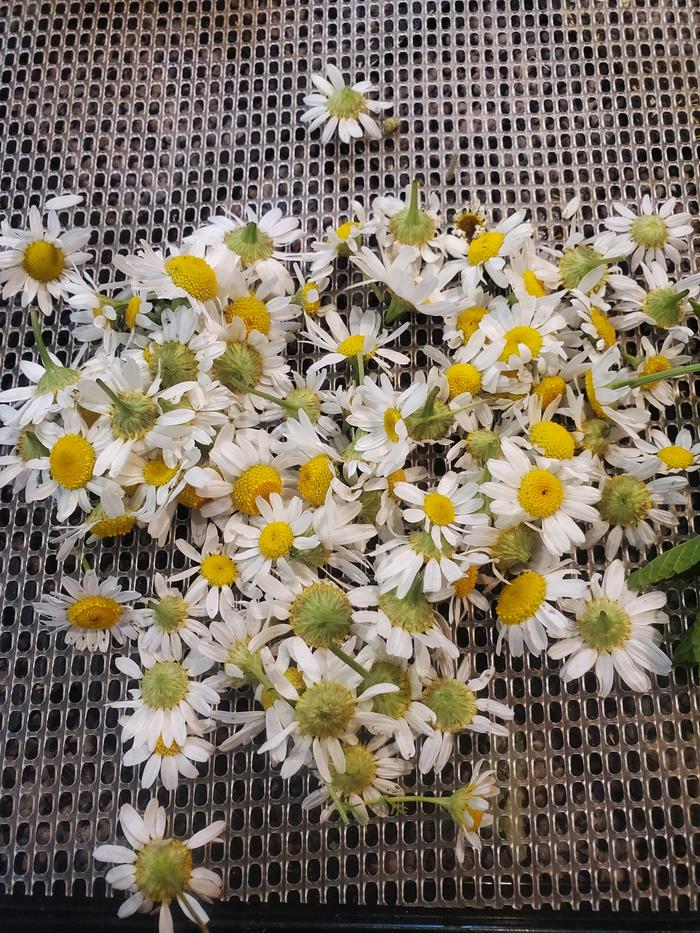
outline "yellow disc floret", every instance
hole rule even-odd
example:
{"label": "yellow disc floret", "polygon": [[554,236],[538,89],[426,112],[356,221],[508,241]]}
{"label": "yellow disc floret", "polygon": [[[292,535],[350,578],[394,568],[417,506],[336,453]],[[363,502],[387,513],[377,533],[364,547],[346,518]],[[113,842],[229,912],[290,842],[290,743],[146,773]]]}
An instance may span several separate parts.
{"label": "yellow disc floret", "polygon": [[323,505],[329,488],[334,477],[334,470],[330,458],[324,454],[319,454],[300,466],[298,488],[300,493],[312,506],[319,507]]}
{"label": "yellow disc floret", "polygon": [[165,744],[161,736],[159,736],[155,746],[154,752],[164,757],[172,757],[181,753],[182,749],[180,745],[175,741],[170,745]]}
{"label": "yellow disc floret", "polygon": [[530,440],[534,446],[541,448],[545,456],[553,459],[562,460],[570,459],[575,453],[575,442],[572,434],[562,426],[550,421],[542,421],[533,425],[530,431]]}
{"label": "yellow disc floret", "polygon": [[235,509],[248,515],[260,515],[256,501],[259,496],[267,501],[273,493],[282,494],[282,481],[279,472],[272,466],[265,464],[257,464],[245,470],[235,482],[233,486],[232,499]]}
{"label": "yellow disc floret", "polygon": [[473,396],[478,395],[481,389],[482,383],[481,373],[472,363],[455,363],[447,368],[444,374],[449,386],[449,396],[451,399],[464,393],[469,393]]}
{"label": "yellow disc floret", "polygon": [[347,358],[355,356],[360,353],[364,353],[365,339],[365,335],[359,334],[357,335],[352,335],[344,339],[337,347],[337,352]]}
{"label": "yellow disc floret", "polygon": [[207,499],[199,494],[193,486],[186,484],[178,495],[177,498],[177,502],[188,508],[195,509],[200,509]]}
{"label": "yellow disc floret", "polygon": [[585,373],[584,379],[584,383],[586,395],[591,408],[595,415],[601,419],[606,419],[606,415],[596,395],[592,372],[590,370]]}
{"label": "yellow disc floret", "polygon": [[506,362],[513,356],[519,356],[519,348],[522,344],[529,350],[532,359],[536,359],[541,351],[543,343],[542,335],[535,329],[528,326],[516,326],[505,333],[505,345],[500,357],[501,361]]}
{"label": "yellow disc floret", "polygon": [[566,390],[566,384],[562,376],[546,376],[534,387],[533,392],[540,401],[543,408],[546,408],[550,403],[564,394]]}
{"label": "yellow disc floret", "polygon": [[133,330],[135,328],[137,321],[137,316],[140,310],[141,304],[141,299],[138,295],[134,295],[128,300],[127,305],[124,311],[124,323],[129,330]]}
{"label": "yellow disc floret", "polygon": [[162,458],[155,458],[145,463],[143,470],[144,482],[155,487],[160,487],[166,485],[176,476],[179,470],[179,465],[171,468],[166,465]]}
{"label": "yellow disc floret", "polygon": [[84,630],[107,630],[117,623],[122,613],[122,607],[120,603],[111,598],[99,596],[84,596],[68,606],[66,612],[68,620],[73,627]]}
{"label": "yellow disc floret", "polygon": [[671,445],[659,450],[657,455],[664,465],[670,469],[675,470],[686,470],[694,464],[694,457],[689,449],[675,445]]}
{"label": "yellow disc floret", "polygon": [[96,460],[96,455],[92,444],[79,434],[67,434],[59,439],[52,448],[49,458],[50,472],[53,479],[64,488],[72,490],[84,488],[93,475],[93,471]]}
{"label": "yellow disc floret", "polygon": [[406,481],[406,474],[404,469],[400,468],[390,473],[387,479],[387,489],[390,496],[397,501],[399,501],[394,490],[396,483]]}
{"label": "yellow disc floret", "polygon": [[468,341],[478,329],[481,321],[488,313],[488,308],[481,306],[473,306],[460,312],[457,318],[456,327],[462,334],[463,342],[467,343]]}
{"label": "yellow disc floret", "polygon": [[25,272],[36,281],[44,283],[58,279],[64,271],[65,265],[65,257],[61,248],[54,244],[43,240],[39,240],[31,243],[25,248],[22,265]]}
{"label": "yellow disc floret", "polygon": [[220,554],[210,554],[203,559],[200,566],[200,574],[214,587],[229,586],[235,582],[238,576],[238,570],[236,565],[232,559],[226,555]]}
{"label": "yellow disc floret", "polygon": [[523,284],[526,292],[529,295],[536,298],[543,297],[547,294],[546,288],[541,280],[532,269],[526,269],[523,274]]}
{"label": "yellow disc floret", "polygon": [[603,342],[605,347],[608,348],[614,345],[617,339],[617,334],[615,329],[605,314],[597,308],[593,307],[590,312],[590,318],[598,336]]}
{"label": "yellow disc floret", "polygon": [[[650,375],[658,373],[662,373],[671,368],[670,360],[666,356],[658,354],[648,358],[644,363],[641,370],[641,375]],[[663,380],[659,379],[646,383],[642,388],[643,390],[648,389]]]}
{"label": "yellow disc floret", "polygon": [[354,235],[356,224],[351,221],[346,221],[337,228],[335,232],[338,239],[345,241]]}
{"label": "yellow disc floret", "polygon": [[391,407],[386,409],[383,418],[384,429],[388,439],[394,443],[398,443],[399,436],[396,430],[396,425],[401,419],[401,415],[398,409]]}
{"label": "yellow disc floret", "polygon": [[468,258],[471,265],[480,265],[497,256],[502,248],[505,238],[503,233],[495,231],[490,231],[482,234],[474,238],[469,245]]}
{"label": "yellow disc floret", "polygon": [[442,526],[448,525],[455,520],[455,509],[453,504],[448,497],[438,492],[430,492],[424,497],[423,509],[429,520],[435,525]]}
{"label": "yellow disc floret", "polygon": [[271,322],[270,314],[264,302],[251,293],[249,295],[236,298],[229,303],[225,312],[226,319],[230,322],[235,318],[241,318],[249,335],[254,330],[264,335],[269,335]]}
{"label": "yellow disc floret", "polygon": [[90,533],[94,536],[98,538],[119,537],[129,533],[133,528],[136,522],[136,516],[127,513],[111,518],[105,518],[96,522],[90,526]]}
{"label": "yellow disc floret", "polygon": [[478,576],[478,567],[474,565],[469,567],[466,573],[454,583],[454,595],[458,598],[465,599],[475,588]]}
{"label": "yellow disc floret", "polygon": [[165,271],[175,285],[187,294],[199,301],[211,301],[217,297],[218,285],[215,271],[203,258],[189,255],[172,256],[164,262]]}
{"label": "yellow disc floret", "polygon": [[319,289],[317,284],[314,280],[309,280],[301,287],[299,297],[301,307],[306,313],[312,316],[317,314],[321,307]]}
{"label": "yellow disc floret", "polygon": [[536,468],[531,470],[522,478],[518,492],[518,500],[525,513],[534,518],[546,518],[556,513],[562,504],[564,496],[564,488],[560,480],[556,476],[544,469]]}
{"label": "yellow disc floret", "polygon": [[270,560],[288,556],[291,551],[294,540],[294,534],[290,525],[283,521],[274,521],[265,526],[261,531],[259,538],[259,550],[264,557]]}
{"label": "yellow disc floret", "polygon": [[546,592],[546,582],[544,577],[533,571],[528,570],[523,572],[511,582],[504,587],[497,602],[497,614],[500,621],[506,625],[514,625],[521,624],[532,617],[545,600]]}

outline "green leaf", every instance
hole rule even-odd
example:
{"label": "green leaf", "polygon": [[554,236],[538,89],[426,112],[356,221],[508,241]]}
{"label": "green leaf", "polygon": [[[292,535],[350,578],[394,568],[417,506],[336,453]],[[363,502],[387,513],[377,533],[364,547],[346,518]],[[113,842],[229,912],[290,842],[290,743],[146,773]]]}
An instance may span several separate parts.
{"label": "green leaf", "polygon": [[700,302],[693,299],[689,299],[689,302],[693,311],[696,315],[700,315]]}
{"label": "green leaf", "polygon": [[683,573],[700,563],[700,536],[696,536],[684,542],[659,555],[648,563],[632,573],[628,580],[628,586],[634,589],[666,580]]}
{"label": "green leaf", "polygon": [[700,612],[693,624],[682,636],[674,652],[673,658],[674,664],[700,664]]}

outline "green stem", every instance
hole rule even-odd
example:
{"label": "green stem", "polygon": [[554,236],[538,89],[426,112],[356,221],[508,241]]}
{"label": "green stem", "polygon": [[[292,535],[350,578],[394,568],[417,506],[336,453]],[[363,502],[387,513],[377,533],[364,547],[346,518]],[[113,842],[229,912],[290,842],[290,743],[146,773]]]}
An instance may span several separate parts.
{"label": "green stem", "polygon": [[390,324],[401,314],[410,308],[409,304],[398,296],[392,293],[391,302],[385,314],[384,319],[385,324]]}
{"label": "green stem", "polygon": [[92,568],[89,563],[86,556],[82,557],[81,565],[83,569],[84,572],[89,572],[93,569]]}
{"label": "green stem", "polygon": [[438,797],[423,795],[396,795],[394,796],[384,796],[377,798],[377,802],[385,802],[389,804],[398,803],[423,803],[436,805],[444,807],[449,806],[446,801],[450,799],[452,795],[445,797]]}
{"label": "green stem", "polygon": [[337,811],[340,816],[342,821],[345,825],[349,825],[350,820],[347,812],[347,808],[336,791],[330,784],[326,784],[326,787],[329,793]]}
{"label": "green stem", "polygon": [[405,221],[407,225],[415,225],[419,219],[419,191],[420,185],[418,181],[414,180],[411,187],[411,193],[409,205]]}
{"label": "green stem", "polygon": [[183,897],[181,901],[177,901],[188,917],[192,920],[202,933],[209,933],[209,929],[207,925],[200,920],[196,915],[185,898]]}
{"label": "green stem", "polygon": [[252,222],[247,223],[241,234],[241,241],[247,244],[256,244],[258,237],[258,228],[256,223],[251,221]]}
{"label": "green stem", "polygon": [[364,679],[366,679],[369,672],[353,658],[341,649],[337,647],[331,647],[330,649],[332,653],[350,667]]}
{"label": "green stem", "polygon": [[35,310],[30,311],[31,326],[37,347],[42,364],[47,371],[57,368],[55,363],[51,359],[43,339],[42,333],[39,324],[38,316]]}
{"label": "green stem", "polygon": [[131,412],[127,404],[110,388],[101,379],[97,378],[95,380],[96,383],[113,403],[121,410],[125,412]]}
{"label": "green stem", "polygon": [[358,385],[363,383],[365,374],[364,369],[364,357],[362,351],[356,355],[357,368],[358,376]]}
{"label": "green stem", "polygon": [[698,363],[670,368],[657,373],[653,373],[624,380],[615,381],[609,385],[612,389],[628,387],[635,388],[647,384],[698,372],[700,372],[700,363]]}
{"label": "green stem", "polygon": [[284,399],[272,395],[262,390],[249,386],[242,382],[236,380],[236,384],[241,390],[273,403],[284,409],[289,410],[294,409],[296,412],[296,407],[291,405]]}

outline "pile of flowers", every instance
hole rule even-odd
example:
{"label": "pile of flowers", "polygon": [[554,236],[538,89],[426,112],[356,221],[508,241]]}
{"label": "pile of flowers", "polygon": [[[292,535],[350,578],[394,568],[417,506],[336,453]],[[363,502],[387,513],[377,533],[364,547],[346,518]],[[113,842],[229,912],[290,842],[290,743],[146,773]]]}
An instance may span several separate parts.
{"label": "pile of flowers", "polygon": [[[60,559],[141,528],[160,546],[172,539],[176,515],[189,517],[187,537],[176,537],[177,569],[170,577],[156,574],[153,593],[137,593],[90,569],[42,598],[36,615],[77,650],[105,652],[113,642],[123,649],[114,664],[130,683],[128,698],[118,703],[124,764],[139,769],[141,786],[169,792],[198,774],[214,753],[213,730],[229,725],[224,752],[255,742],[285,779],[306,768],[317,782],[304,808],[362,822],[412,803],[436,806],[456,822],[456,856],[480,846],[498,784],[483,759],[474,762],[469,779],[444,798],[417,792],[414,778],[450,766],[460,733],[509,736],[514,710],[493,698],[493,668],[473,672],[457,645],[457,631],[475,617],[496,627],[496,651],[517,658],[549,654],[565,681],[595,676],[601,696],[618,684],[643,692],[672,666],[662,649],[665,594],[633,592],[626,584],[625,554],[645,555],[688,503],[688,475],[698,468],[700,448],[687,428],[670,435],[650,424],[674,399],[673,377],[698,370],[688,351],[699,277],[679,277],[680,255],[693,228],[674,201],[616,209],[593,236],[580,230],[576,200],[562,210],[570,231],[564,243],[540,243],[523,209],[497,220],[483,204],[469,203],[451,216],[415,181],[400,195],[376,196],[310,243],[282,207],[218,214],[175,246],[138,245],[134,253],[115,257],[112,287],[99,286],[85,272],[91,233],[64,226],[79,197],[67,195],[30,209],[27,229],[2,224],[0,282],[30,313],[36,348],[21,364],[21,383],[0,393],[2,432],[1,482],[29,502],[52,500]],[[165,812],[153,797],[142,819],[130,806],[121,809],[121,828],[130,848],[99,846],[96,859],[115,863],[106,880],[130,893],[119,914],[161,906],[161,929],[171,929],[171,901],[201,926],[208,920],[200,902],[220,895],[222,879],[192,862],[192,849],[221,838],[226,827],[218,822],[185,841],[167,836]],[[342,138],[379,130],[366,111],[366,86],[338,87],[343,77],[330,69],[309,99],[311,125],[338,128]],[[67,307],[76,356],[63,362],[47,345],[34,304],[48,317]],[[438,324],[442,343],[418,348],[414,373],[406,350],[421,314]],[[604,548],[607,571],[586,576],[576,549]],[[249,711],[222,711],[221,700],[243,690],[250,698]],[[306,372],[296,371],[291,362],[300,343],[316,355]],[[339,121],[319,98],[358,112]],[[332,288],[338,265],[351,277],[349,290]],[[626,336],[642,333],[638,355],[627,353]]]}

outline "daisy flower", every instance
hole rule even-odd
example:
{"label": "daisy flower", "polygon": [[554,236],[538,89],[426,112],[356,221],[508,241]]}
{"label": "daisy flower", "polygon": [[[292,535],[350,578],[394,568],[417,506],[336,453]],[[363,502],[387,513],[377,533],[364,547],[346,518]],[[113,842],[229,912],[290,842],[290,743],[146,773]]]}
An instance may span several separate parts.
{"label": "daisy flower", "polygon": [[81,343],[101,342],[106,352],[113,353],[120,344],[128,343],[134,331],[149,331],[158,327],[151,317],[153,305],[147,298],[146,292],[121,288],[114,295],[96,285],[92,279],[68,282],[69,295],[67,302],[71,309],[70,318],[74,338]]}
{"label": "daisy flower", "polygon": [[663,505],[686,505],[688,481],[685,476],[665,476],[647,483],[633,475],[622,474],[607,477],[600,490],[600,499],[597,506],[598,516],[586,535],[585,546],[590,547],[605,538],[605,556],[609,561],[616,557],[624,540],[642,552],[655,542],[659,526],[672,527],[677,524],[677,517],[667,509],[658,508]]}
{"label": "daisy flower", "polygon": [[94,571],[88,571],[80,581],[67,577],[62,580],[63,593],[45,595],[44,601],[35,604],[35,609],[44,623],[56,631],[64,631],[66,643],[80,650],[107,652],[112,638],[118,645],[123,645],[127,639],[136,637],[138,630],[145,621],[145,611],[135,609],[129,604],[140,598],[139,592],[122,589],[116,577],[109,577],[100,581]]}
{"label": "daisy flower", "polygon": [[[700,443],[694,443],[691,431],[683,427],[672,441],[669,434],[659,429],[651,429],[651,443],[640,438],[635,441],[636,451],[620,447],[621,460],[617,465],[641,479],[646,479],[659,473],[663,475],[678,473],[685,474],[696,471],[700,466]],[[621,466],[624,458],[625,467]]]}
{"label": "daisy flower", "polygon": [[311,319],[307,317],[307,331],[301,334],[311,345],[326,352],[309,367],[308,372],[312,373],[347,360],[354,362],[358,356],[362,356],[363,362],[372,359],[382,368],[387,370],[396,365],[403,366],[409,364],[409,357],[399,352],[386,348],[386,344],[394,342],[409,324],[403,324],[391,332],[382,329],[382,316],[372,308],[364,310],[354,305],[350,311],[348,325],[336,311],[329,311],[324,318],[329,333]]}
{"label": "daisy flower", "polygon": [[331,306],[330,304],[322,305],[321,296],[329,285],[332,269],[330,265],[324,268],[317,268],[316,272],[312,271],[308,277],[303,274],[301,266],[295,262],[294,269],[297,287],[289,300],[311,317],[322,317]]}
{"label": "daisy flower", "polygon": [[261,212],[252,206],[246,206],[244,218],[240,218],[228,212],[215,216],[184,240],[190,245],[211,247],[212,260],[229,267],[232,256],[242,269],[255,275],[281,295],[293,292],[293,281],[283,262],[291,258],[285,248],[299,238],[301,232],[299,221],[292,217],[284,217],[280,207]]}
{"label": "daisy flower", "polygon": [[41,496],[42,474],[36,465],[36,460],[47,457],[50,452],[38,439],[31,426],[21,427],[15,422],[5,427],[0,428],[0,446],[11,448],[10,452],[0,456],[0,488],[11,484],[13,493],[18,494],[27,489],[26,496],[32,497],[26,501],[36,500]]}
{"label": "daisy flower", "polygon": [[636,436],[649,420],[649,412],[636,408],[621,407],[630,396],[630,389],[626,387],[613,387],[614,381],[622,381],[630,377],[629,371],[620,367],[621,363],[620,349],[614,345],[601,355],[593,358],[590,367],[584,374],[584,385],[586,398],[596,418],[616,424],[632,437]]}
{"label": "daisy flower", "polygon": [[[143,788],[150,788],[159,776],[165,790],[173,792],[177,790],[182,778],[189,779],[198,778],[199,772],[195,763],[206,763],[211,759],[216,747],[200,735],[188,735],[182,744],[174,742],[167,746],[160,737],[152,750],[145,744],[135,745],[123,754],[122,764],[127,767],[137,767],[145,763],[139,779],[139,785]],[[213,722],[209,721],[202,724],[203,728],[212,728]]]}
{"label": "daisy flower", "polygon": [[2,298],[8,299],[21,292],[20,302],[23,308],[35,301],[44,315],[51,315],[55,301],[67,299],[69,282],[78,278],[78,267],[90,259],[90,253],[84,251],[92,235],[90,230],[63,230],[57,211],[81,204],[82,196],[68,196],[49,200],[44,204],[46,227],[42,219],[42,215],[35,205],[29,208],[28,229],[13,229],[8,221],[3,221],[0,227],[0,283],[3,287]]}
{"label": "daisy flower", "polygon": [[170,906],[176,900],[184,914],[204,930],[209,918],[194,895],[207,902],[220,896],[223,885],[220,877],[209,869],[192,866],[192,851],[218,839],[227,827],[224,821],[216,821],[185,841],[165,836],[166,812],[154,797],[149,801],[142,819],[130,804],[120,807],[119,818],[122,830],[130,847],[111,845],[100,845],[94,850],[96,860],[116,864],[107,873],[105,881],[117,890],[127,890],[131,895],[119,906],[118,915],[122,919],[138,911],[149,913],[159,904],[159,933],[173,933],[174,929]]}
{"label": "daisy flower", "polygon": [[412,531],[406,538],[402,535],[378,546],[374,552],[377,557],[375,568],[375,577],[381,592],[394,590],[400,599],[404,598],[418,579],[424,593],[437,593],[461,579],[464,574],[464,568],[459,558],[455,557],[454,548],[443,540],[440,544],[436,544],[432,536],[425,530]]}
{"label": "daisy flower", "polygon": [[573,289],[570,293],[571,309],[573,317],[568,317],[574,328],[579,330],[589,338],[598,353],[602,353],[607,349],[615,346],[618,340],[618,335],[614,321],[609,318],[610,305],[597,295],[590,296]]}
{"label": "daisy flower", "polygon": [[466,526],[488,523],[488,517],[480,511],[483,503],[475,483],[461,483],[458,474],[451,471],[442,476],[434,489],[424,491],[411,484],[400,482],[395,484],[394,491],[403,501],[409,503],[410,507],[404,510],[404,519],[413,524],[421,523],[425,531],[429,532],[436,547],[440,549],[445,541],[454,548],[459,542]]}
{"label": "daisy flower", "polygon": [[522,657],[524,645],[533,654],[538,655],[548,646],[547,634],[561,632],[566,626],[566,620],[559,607],[561,599],[581,597],[585,593],[586,583],[578,577],[578,570],[547,557],[534,561],[516,576],[505,581],[496,603],[496,618],[498,629],[497,651],[501,652],[503,644],[507,642],[510,654],[516,657]]}
{"label": "daisy flower", "polygon": [[699,292],[697,286],[689,283],[686,287],[683,281],[677,283],[670,279],[665,266],[652,261],[649,265],[641,263],[645,287],[639,284],[633,279],[623,275],[611,275],[608,279],[618,300],[621,313],[615,320],[616,327],[623,332],[636,328],[644,323],[653,325],[667,331],[677,339],[686,342],[692,337],[692,330],[682,322],[692,313],[688,298],[695,298]]}
{"label": "daisy flower", "polygon": [[674,406],[676,399],[676,392],[673,381],[663,378],[666,370],[691,362],[693,357],[683,351],[687,348],[685,344],[676,342],[673,335],[669,334],[665,338],[661,347],[657,349],[647,336],[641,336],[641,355],[637,360],[636,375],[645,376],[659,373],[659,379],[634,388],[631,392],[639,409],[646,411],[650,405],[662,414],[667,407]]}
{"label": "daisy flower", "polygon": [[287,341],[298,327],[294,320],[300,315],[297,306],[288,295],[277,295],[272,292],[269,283],[263,281],[255,287],[251,287],[242,272],[235,268],[231,271],[228,289],[228,302],[224,307],[224,317],[229,324],[238,318],[245,326],[247,336],[255,331],[273,341],[281,339]]}
{"label": "daisy flower", "polygon": [[339,501],[329,491],[324,504],[313,513],[312,528],[320,544],[313,550],[307,550],[301,553],[300,557],[308,566],[318,568],[325,574],[334,569],[340,572],[346,580],[359,585],[365,585],[368,581],[367,574],[360,568],[367,565],[364,552],[368,541],[376,535],[376,527],[365,520],[364,507],[361,499],[349,502]]}
{"label": "daisy flower", "polygon": [[327,62],[324,73],[315,73],[309,76],[316,90],[303,98],[307,109],[301,117],[302,123],[308,123],[308,131],[313,132],[323,125],[322,144],[328,143],[336,132],[343,143],[349,144],[352,138],[359,138],[366,134],[371,138],[378,139],[382,138],[382,132],[372,115],[393,108],[391,103],[372,99],[368,96],[379,90],[367,80],[350,85],[346,84],[343,76],[335,64]]}
{"label": "daisy flower", "polygon": [[242,319],[236,315],[228,325],[216,326],[215,332],[220,351],[213,361],[211,375],[231,392],[238,395],[250,392],[254,394],[263,388],[277,392],[283,390],[288,384],[286,373],[289,367],[283,355],[285,344],[284,338],[277,337],[270,339],[256,330],[248,331]]}
{"label": "daisy flower", "polygon": [[92,545],[107,538],[120,538],[130,533],[136,525],[137,518],[130,510],[125,499],[124,511],[115,516],[108,516],[103,507],[98,503],[83,519],[78,525],[55,525],[52,529],[60,543],[56,555],[59,561],[65,560],[80,542],[84,541],[85,545]]}
{"label": "daisy flower", "polygon": [[233,617],[239,597],[235,596],[233,590],[234,585],[239,589],[252,595],[251,590],[239,580],[240,572],[236,559],[237,547],[230,543],[223,543],[220,539],[217,527],[210,523],[207,528],[204,542],[199,549],[192,546],[189,542],[179,538],[175,542],[176,547],[193,565],[174,574],[168,579],[171,583],[196,577],[189,590],[193,598],[205,600],[206,612],[209,618],[213,619],[220,615],[225,619]]}
{"label": "daisy flower", "polygon": [[432,770],[439,774],[445,766],[453,753],[457,735],[465,731],[490,734],[496,736],[509,736],[509,727],[492,719],[489,715],[508,722],[514,720],[514,711],[500,702],[483,697],[479,698],[477,694],[488,686],[494,674],[494,669],[489,669],[477,677],[470,679],[470,658],[464,657],[453,676],[439,677],[433,672],[424,685],[422,702],[435,713],[435,720],[432,724],[433,734],[424,739],[418,761],[418,769],[422,774]]}
{"label": "daisy flower", "polygon": [[650,592],[641,596],[627,588],[623,563],[616,559],[607,568],[603,576],[598,573],[592,575],[589,591],[584,598],[573,601],[570,608],[575,617],[567,621],[567,629],[556,636],[559,640],[549,648],[551,658],[566,660],[560,672],[563,679],[569,681],[583,676],[587,671],[594,669],[598,682],[598,693],[606,697],[611,691],[615,670],[624,683],[637,692],[648,693],[651,689],[651,680],[647,672],[663,675],[670,674],[672,662],[658,647],[661,635],[654,625],[667,623],[668,617],[661,611],[667,600],[663,592]]}
{"label": "daisy flower", "polygon": [[420,384],[416,383],[401,392],[395,390],[387,376],[381,373],[377,382],[368,378],[358,387],[353,399],[351,413],[346,417],[347,423],[359,428],[362,434],[355,444],[355,450],[362,453],[366,460],[377,465],[377,471],[383,475],[387,475],[403,467],[407,457],[416,443],[409,437],[405,420],[425,402],[425,392]]}
{"label": "daisy flower", "polygon": [[510,369],[514,369],[532,362],[538,371],[545,372],[555,369],[566,356],[561,334],[566,327],[566,321],[556,310],[558,298],[554,297],[537,300],[528,298],[511,306],[506,303],[493,308],[480,322],[479,328],[492,344],[484,351],[485,363],[495,362],[494,357]]}
{"label": "daisy flower", "polygon": [[154,579],[155,598],[148,602],[148,608],[144,610],[138,644],[141,656],[161,660],[181,660],[183,653],[183,645],[190,649],[198,647],[201,641],[209,639],[209,628],[199,620],[206,618],[207,614],[201,595],[193,594],[191,589],[185,592],[169,586],[164,576],[160,573],[156,573]]}
{"label": "daisy flower", "polygon": [[387,816],[390,810],[382,797],[402,793],[402,786],[396,781],[413,769],[412,763],[396,757],[397,747],[382,735],[371,738],[367,743],[359,742],[344,748],[345,770],[339,773],[331,763],[331,781],[312,792],[302,801],[302,809],[307,812],[322,806],[321,822],[325,822],[336,810],[345,811],[346,807],[360,824],[367,824],[371,812],[381,816]]}
{"label": "daisy flower", "polygon": [[406,482],[414,484],[424,481],[428,474],[424,467],[417,466],[397,469],[386,476],[380,474],[369,474],[362,481],[362,490],[366,495],[378,498],[377,509],[374,519],[374,523],[380,535],[387,534],[393,537],[400,537],[404,530],[400,497],[395,494],[395,486],[397,482]]}
{"label": "daisy flower", "polygon": [[376,197],[371,205],[379,221],[377,239],[381,248],[397,252],[404,248],[410,250],[415,257],[429,263],[438,261],[443,256],[442,239],[440,235],[439,198],[434,192],[427,198],[427,209],[420,206],[420,183],[415,180],[407,189],[404,199],[393,196]]}
{"label": "daisy flower", "polygon": [[518,301],[523,302],[531,298],[536,300],[546,297],[561,286],[558,267],[539,254],[532,240],[526,240],[520,249],[511,255],[505,271],[508,281]]}
{"label": "daisy flower", "polygon": [[676,212],[677,199],[673,198],[661,203],[655,208],[648,193],[642,199],[638,215],[623,203],[617,202],[612,204],[613,215],[604,221],[604,226],[618,235],[614,249],[618,255],[628,257],[630,269],[634,272],[643,262],[650,263],[654,261],[665,266],[667,259],[676,266],[681,262],[680,250],[687,250],[688,238],[693,232],[690,214],[684,211]]}
{"label": "daisy flower", "polygon": [[443,339],[449,348],[455,350],[469,343],[480,328],[481,321],[487,317],[491,310],[505,306],[507,301],[501,296],[492,296],[481,287],[476,287],[465,290],[459,301],[455,310],[445,316],[445,322]]}
{"label": "daisy flower", "polygon": [[546,548],[553,556],[557,557],[584,543],[585,535],[577,522],[595,522],[599,514],[593,505],[600,497],[599,490],[583,484],[580,475],[563,461],[556,461],[536,456],[534,465],[525,452],[510,440],[504,438],[501,443],[505,459],[490,459],[487,465],[493,481],[482,484],[481,492],[491,500],[490,507],[497,528],[507,528],[523,522],[535,524]]}
{"label": "daisy flower", "polygon": [[189,308],[165,309],[161,316],[159,325],[148,332],[142,352],[144,360],[153,379],[159,376],[161,388],[168,389],[180,384],[199,381],[203,374],[208,374],[211,370],[214,359],[222,353],[225,347],[217,342],[216,337],[212,332],[202,329],[197,318]]}
{"label": "daisy flower", "polygon": [[357,252],[362,244],[363,236],[368,236],[376,232],[377,226],[376,222],[368,217],[362,204],[355,200],[351,203],[352,217],[340,223],[337,227],[328,226],[323,230],[323,239],[314,241],[311,246],[313,252],[308,257],[311,261],[310,272],[312,276],[327,275],[339,257],[347,258],[352,254]]}
{"label": "daisy flower", "polygon": [[[319,508],[325,503],[330,489],[341,498],[346,499],[350,498],[349,491],[338,475],[336,465],[343,457],[343,450],[321,440],[316,427],[303,409],[298,411],[296,419],[288,419],[279,430],[286,439],[286,443],[279,445],[279,463],[281,468],[299,467],[297,479],[297,488],[303,499],[315,508]],[[340,439],[337,435],[332,438],[335,445]]]}
{"label": "daisy flower", "polygon": [[122,701],[114,701],[110,705],[116,709],[132,710],[120,718],[123,742],[138,738],[139,744],[145,744],[152,752],[160,739],[167,747],[176,742],[181,746],[185,743],[188,733],[197,733],[202,728],[198,716],[210,717],[221,699],[213,684],[214,678],[210,677],[201,682],[193,679],[211,668],[211,660],[198,654],[191,653],[181,661],[141,657],[142,669],[131,659],[123,656],[115,658],[115,665],[120,672],[139,682],[139,687],[129,690],[130,698]]}
{"label": "daisy flower", "polygon": [[483,568],[492,561],[491,556],[484,552],[470,551],[467,555],[459,557],[462,574],[457,580],[449,584],[437,594],[440,601],[449,600],[449,620],[451,624],[458,625],[463,619],[471,606],[483,612],[489,612],[490,603],[486,596],[476,587],[480,580],[480,573]]}
{"label": "daisy flower", "polygon": [[454,213],[451,223],[450,232],[453,236],[463,239],[469,242],[485,230],[488,225],[489,217],[485,205],[477,199],[470,199],[464,206]]}
{"label": "daisy flower", "polygon": [[477,851],[482,849],[481,830],[493,826],[493,817],[489,811],[492,798],[498,794],[499,789],[496,783],[496,773],[491,770],[483,770],[484,760],[482,759],[474,766],[469,783],[458,788],[447,803],[447,807],[458,828],[455,852],[457,860],[460,864],[464,862],[467,844]]}
{"label": "daisy flower", "polygon": [[200,643],[198,650],[200,654],[222,665],[224,675],[216,675],[214,681],[221,689],[232,688],[256,687],[267,680],[265,674],[266,666],[263,660],[262,649],[270,642],[288,632],[288,626],[283,624],[269,625],[253,605],[249,603],[246,612],[234,612],[224,621],[213,621],[209,628],[210,640]]}
{"label": "daisy flower", "polygon": [[446,264],[445,272],[461,273],[463,287],[467,289],[477,287],[486,274],[497,286],[505,288],[509,284],[505,269],[508,258],[521,248],[523,244],[532,234],[532,225],[525,220],[527,214],[526,210],[520,210],[499,222],[496,226],[475,236],[469,241],[449,234],[444,241],[448,254],[455,258]]}

